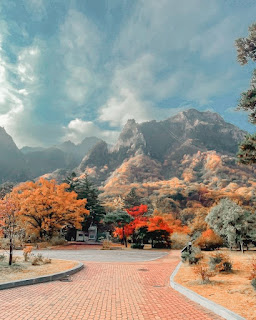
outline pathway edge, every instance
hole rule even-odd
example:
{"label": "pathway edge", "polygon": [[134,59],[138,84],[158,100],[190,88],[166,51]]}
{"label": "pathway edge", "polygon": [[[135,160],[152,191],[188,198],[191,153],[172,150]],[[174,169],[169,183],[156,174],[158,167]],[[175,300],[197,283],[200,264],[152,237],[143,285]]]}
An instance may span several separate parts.
{"label": "pathway edge", "polygon": [[36,284],[53,281],[58,280],[67,276],[74,274],[78,272],[84,268],[84,264],[80,262],[76,266],[70,269],[61,272],[55,273],[48,275],[34,278],[30,278],[8,282],[0,284],[0,290],[9,289],[18,287],[23,286]]}
{"label": "pathway edge", "polygon": [[172,274],[170,278],[170,285],[173,289],[186,296],[186,297],[207,309],[227,320],[246,320],[246,319],[237,314],[230,310],[206,298],[183,286],[175,282],[174,279],[180,268],[183,262],[179,262]]}

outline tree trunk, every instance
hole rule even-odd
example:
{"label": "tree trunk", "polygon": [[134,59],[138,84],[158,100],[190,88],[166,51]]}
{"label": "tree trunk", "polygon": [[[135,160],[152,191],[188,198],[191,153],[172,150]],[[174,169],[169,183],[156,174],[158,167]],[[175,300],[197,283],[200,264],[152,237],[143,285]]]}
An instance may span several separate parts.
{"label": "tree trunk", "polygon": [[127,248],[127,239],[126,239],[124,227],[123,228],[123,239],[125,247]]}
{"label": "tree trunk", "polygon": [[10,243],[9,258],[9,265],[12,265],[13,249],[12,238],[10,238]]}
{"label": "tree trunk", "polygon": [[152,238],[152,249],[154,245],[154,240]]}
{"label": "tree trunk", "polygon": [[244,241],[240,241],[240,246],[242,253],[244,253],[243,242]]}

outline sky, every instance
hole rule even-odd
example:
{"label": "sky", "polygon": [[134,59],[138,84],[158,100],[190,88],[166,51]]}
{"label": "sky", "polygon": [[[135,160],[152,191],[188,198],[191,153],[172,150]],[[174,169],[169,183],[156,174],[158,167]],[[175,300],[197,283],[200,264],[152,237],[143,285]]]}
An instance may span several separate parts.
{"label": "sky", "polygon": [[235,111],[241,92],[248,89],[254,64],[240,66],[236,59],[235,39],[248,36],[248,28],[256,19],[256,0],[135,0],[1,0],[0,5],[0,123],[13,138],[18,146],[50,146],[69,140],[78,143],[87,136],[97,136],[113,144],[127,120],[133,118],[138,122],[165,119],[185,109],[195,108],[201,111],[210,110],[217,112],[228,122],[232,123],[249,132],[255,132],[255,127],[248,122],[246,113]]}

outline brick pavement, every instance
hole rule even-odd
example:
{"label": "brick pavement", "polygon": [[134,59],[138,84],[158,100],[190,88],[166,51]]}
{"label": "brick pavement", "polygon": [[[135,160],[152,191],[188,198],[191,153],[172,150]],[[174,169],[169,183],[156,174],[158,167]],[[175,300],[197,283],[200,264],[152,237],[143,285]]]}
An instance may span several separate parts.
{"label": "brick pavement", "polygon": [[60,281],[0,291],[0,320],[37,320],[41,319],[56,320],[62,319],[91,320],[166,320],[174,319],[193,320],[221,319],[192,302],[169,287],[169,276],[179,261],[178,256],[174,251],[171,254],[155,261],[141,262],[111,262],[107,263],[97,262],[85,262],[86,268],[72,277],[73,282],[64,282]]}

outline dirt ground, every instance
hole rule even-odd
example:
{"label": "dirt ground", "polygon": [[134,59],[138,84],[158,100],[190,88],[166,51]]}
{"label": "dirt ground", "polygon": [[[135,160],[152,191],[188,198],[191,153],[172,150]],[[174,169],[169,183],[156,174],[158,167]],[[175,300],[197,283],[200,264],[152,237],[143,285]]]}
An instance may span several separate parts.
{"label": "dirt ground", "polygon": [[0,262],[0,283],[8,282],[18,280],[37,277],[52,274],[70,269],[78,264],[76,261],[72,261],[52,260],[50,264],[47,264],[35,266],[31,265],[31,262],[24,262],[22,257],[16,257],[17,261],[10,267],[7,260]]}
{"label": "dirt ground", "polygon": [[[234,252],[230,253],[227,251],[223,252],[228,253],[233,264],[233,272],[229,274],[219,273],[211,279],[211,283],[207,284],[201,284],[193,270],[193,266],[189,266],[187,263],[183,264],[175,278],[176,282],[217,303],[227,308],[249,320],[256,320],[256,292],[251,285],[248,278],[250,274],[250,266],[252,258],[256,258],[256,252],[246,252],[243,254],[240,252]],[[204,260],[208,262],[209,256],[213,253],[204,252],[205,257]]]}

